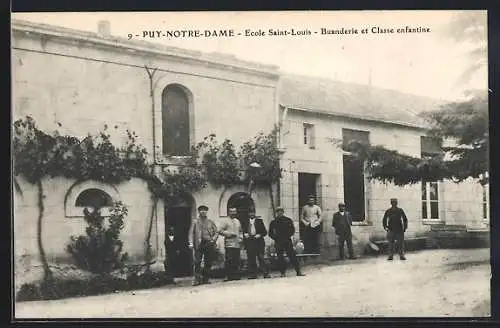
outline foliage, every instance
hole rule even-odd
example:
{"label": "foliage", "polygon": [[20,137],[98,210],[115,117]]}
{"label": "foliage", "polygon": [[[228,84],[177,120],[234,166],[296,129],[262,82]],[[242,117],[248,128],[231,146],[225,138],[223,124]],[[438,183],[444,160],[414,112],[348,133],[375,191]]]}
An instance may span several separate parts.
{"label": "foliage", "polygon": [[249,170],[250,174],[248,178],[252,178],[257,182],[264,182],[268,185],[278,181],[281,177],[281,171],[279,163],[280,157],[280,153],[278,147],[277,132],[277,128],[276,128],[268,134],[260,133],[251,141],[248,141],[243,144],[239,152],[239,155],[244,165],[248,169],[250,164],[256,162],[261,166],[259,170]]}
{"label": "foliage", "polygon": [[226,139],[219,145],[216,140],[216,136],[212,134],[202,140],[197,146],[197,149],[203,151],[202,162],[207,180],[217,187],[224,186],[232,186],[240,182],[239,168],[239,164],[234,145],[232,144],[230,140]]}
{"label": "foliage", "polygon": [[82,180],[96,180],[111,183],[118,183],[130,179],[131,177],[144,175],[146,171],[146,149],[136,144],[136,138],[135,133],[127,131],[128,140],[122,148],[115,147],[110,140],[110,135],[106,132],[107,126],[95,136],[88,135],[83,141],[73,136],[61,135],[56,131],[50,135],[38,129],[33,119],[29,116],[25,118],[17,120],[14,124],[13,150],[15,159],[14,166],[14,174],[23,176],[28,182],[33,183],[47,176],[53,177],[60,176]]}
{"label": "foliage", "polygon": [[370,180],[377,180],[386,183],[390,182],[397,186],[416,184],[421,181],[431,181],[442,180],[446,175],[446,168],[443,164],[442,158],[435,157],[428,159],[423,159],[401,154],[396,151],[390,150],[382,146],[371,146],[355,141],[353,141],[343,147],[345,151],[350,151],[353,155],[353,159],[362,161],[366,163],[366,171]]}
{"label": "foliage", "polygon": [[431,137],[441,138],[451,141],[451,145],[442,146],[443,155],[430,158],[419,158],[401,154],[396,151],[389,150],[381,146],[369,146],[356,142],[352,142],[343,149],[353,153],[356,158],[365,162],[369,178],[385,182],[391,182],[398,186],[416,183],[422,181],[434,181],[446,179],[450,179],[458,183],[470,178],[476,179],[482,184],[488,183],[488,130],[489,126],[487,100],[486,95],[478,95],[464,102],[454,102],[447,104],[437,111],[427,112],[422,115],[435,124],[428,133]]}
{"label": "foliage", "polygon": [[107,274],[123,266],[127,257],[126,253],[122,254],[123,243],[119,237],[124,225],[123,219],[128,213],[127,208],[120,202],[116,202],[111,209],[109,220],[109,226],[105,227],[105,219],[101,214],[99,208],[90,213],[87,209],[84,210],[85,220],[88,224],[85,236],[71,237],[71,241],[67,246],[67,250],[72,256],[79,268],[98,274]]}
{"label": "foliage", "polygon": [[49,300],[59,299],[68,297],[87,296],[116,292],[158,287],[173,283],[170,278],[166,276],[164,272],[149,272],[143,275],[131,274],[125,278],[107,275],[99,275],[84,279],[65,279],[55,278],[50,281],[50,288],[47,283],[37,284],[31,283],[23,284],[16,296],[16,301],[21,302],[26,301]]}
{"label": "foliage", "polygon": [[487,179],[489,164],[488,147],[489,149],[489,135],[488,98],[486,93],[477,94],[465,101],[461,102],[452,102],[447,104],[437,111],[421,114],[436,123],[430,133],[433,137],[447,138],[453,141],[453,145],[443,147],[443,151],[450,155],[450,159],[445,162],[448,173],[447,177],[459,182],[464,180],[470,177],[478,180],[483,184],[487,183]]}

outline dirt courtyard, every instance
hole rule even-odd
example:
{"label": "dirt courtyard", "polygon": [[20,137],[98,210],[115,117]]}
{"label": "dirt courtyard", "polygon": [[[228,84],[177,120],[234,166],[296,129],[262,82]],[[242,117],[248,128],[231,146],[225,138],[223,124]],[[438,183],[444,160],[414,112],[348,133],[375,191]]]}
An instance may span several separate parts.
{"label": "dirt courtyard", "polygon": [[296,277],[293,271],[289,271],[286,278],[278,278],[279,274],[273,272],[273,279],[245,280],[224,283],[216,279],[209,285],[195,287],[189,286],[175,286],[97,296],[50,301],[28,302],[17,303],[15,307],[15,318],[163,318],[186,317],[381,317],[407,316],[448,317],[490,316],[490,278],[489,249],[470,249],[466,250],[431,250],[409,253],[407,261],[400,261],[397,256],[391,263],[383,256],[347,261],[337,261],[328,266],[315,266],[305,267],[306,277]]}

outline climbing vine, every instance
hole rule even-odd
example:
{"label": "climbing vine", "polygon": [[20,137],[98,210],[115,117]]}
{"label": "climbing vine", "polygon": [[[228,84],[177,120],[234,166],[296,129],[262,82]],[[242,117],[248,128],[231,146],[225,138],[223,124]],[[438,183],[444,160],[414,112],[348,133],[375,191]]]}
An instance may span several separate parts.
{"label": "climbing vine", "polygon": [[196,149],[202,152],[202,163],[207,180],[216,187],[227,186],[231,186],[240,183],[241,178],[240,173],[240,164],[234,146],[230,140],[225,139],[221,145],[217,143],[215,134],[211,134],[203,139],[196,147]]}
{"label": "climbing vine", "polygon": [[365,162],[369,180],[377,180],[386,183],[392,183],[397,186],[412,185],[424,181],[438,181],[450,177],[449,171],[445,161],[443,161],[443,156],[439,155],[429,158],[418,158],[403,154],[396,151],[390,150],[382,146],[371,146],[356,141],[353,141],[346,145],[341,148],[351,153],[353,158]]}
{"label": "climbing vine", "polygon": [[[251,178],[258,183],[266,183],[269,187],[271,199],[274,209],[274,200],[272,194],[272,183],[280,179],[279,158],[276,139],[276,129],[268,135],[260,133],[251,141],[244,143],[238,152],[230,140],[226,138],[221,144],[217,143],[215,135],[211,134],[191,149],[191,153],[185,164],[176,166],[158,166],[149,163],[147,150],[138,143],[138,138],[135,132],[126,130],[126,140],[120,148],[114,145],[107,125],[95,135],[89,134],[84,138],[60,134],[57,130],[50,135],[37,128],[33,117],[28,116],[13,123],[13,140],[14,175],[23,177],[29,183],[37,186],[39,197],[38,207],[37,236],[40,255],[45,272],[46,279],[50,279],[51,274],[42,243],[42,231],[44,210],[43,199],[43,179],[47,177],[63,177],[79,181],[94,180],[110,184],[118,184],[133,178],[145,180],[151,193],[152,205],[147,234],[145,255],[148,268],[153,256],[150,239],[158,202],[161,198],[168,204],[174,202],[184,194],[196,191],[205,187],[208,182],[217,187],[224,186],[228,187],[248,182]],[[260,163],[259,170],[249,171],[249,165],[254,162]],[[16,189],[22,192],[19,183],[15,180]],[[244,176],[241,172],[251,172]]]}

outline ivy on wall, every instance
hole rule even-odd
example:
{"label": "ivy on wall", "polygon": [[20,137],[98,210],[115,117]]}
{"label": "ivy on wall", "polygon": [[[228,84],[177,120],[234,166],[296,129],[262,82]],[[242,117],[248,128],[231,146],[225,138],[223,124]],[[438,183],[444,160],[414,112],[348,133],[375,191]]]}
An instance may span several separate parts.
{"label": "ivy on wall", "polygon": [[[279,158],[276,129],[268,135],[260,133],[251,141],[244,143],[238,153],[230,140],[226,139],[222,144],[217,143],[215,134],[210,135],[192,148],[191,154],[184,165],[158,169],[156,165],[149,163],[147,150],[137,142],[137,136],[134,132],[127,130],[125,143],[120,147],[113,145],[107,124],[97,135],[89,134],[83,139],[74,136],[62,135],[56,131],[51,134],[46,133],[37,128],[35,121],[32,117],[28,116],[14,122],[13,146],[14,168],[14,176],[21,176],[31,184],[37,186],[39,215],[37,223],[37,236],[40,255],[45,273],[45,279],[50,280],[52,275],[45,255],[42,239],[42,225],[44,209],[43,200],[43,179],[47,177],[63,177],[79,181],[94,180],[110,184],[118,184],[136,178],[146,181],[151,194],[152,206],[147,235],[145,256],[148,265],[152,263],[152,247],[150,241],[152,228],[158,202],[161,198],[167,203],[175,201],[179,196],[202,189],[209,183],[217,187],[224,186],[229,187],[247,182],[251,179],[268,185],[273,208],[272,184],[280,179]],[[257,170],[248,170],[251,162],[257,162],[261,167]],[[18,183],[14,178],[14,185],[22,193]],[[241,172],[251,172],[246,175]]]}

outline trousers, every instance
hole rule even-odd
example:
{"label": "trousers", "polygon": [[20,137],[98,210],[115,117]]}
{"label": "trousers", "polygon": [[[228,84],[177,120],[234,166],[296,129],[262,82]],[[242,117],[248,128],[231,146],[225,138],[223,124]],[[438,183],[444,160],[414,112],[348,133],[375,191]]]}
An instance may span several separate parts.
{"label": "trousers", "polygon": [[[210,275],[212,264],[214,259],[215,251],[215,247],[211,242],[202,241],[200,245],[196,248],[194,253],[195,269],[195,275],[198,280],[208,281]],[[204,265],[202,269],[201,265],[202,261],[204,261]]]}
{"label": "trousers", "polygon": [[249,274],[252,276],[256,276],[258,271],[257,264],[257,260],[258,260],[260,268],[266,276],[268,273],[268,267],[266,263],[264,257],[264,245],[260,242],[263,240],[255,239],[248,239],[246,242],[246,247],[248,260],[248,264]]}
{"label": "trousers", "polygon": [[399,253],[400,255],[404,255],[405,248],[404,245],[404,231],[393,231],[389,230],[387,233],[388,245],[388,251],[391,256],[394,254],[396,244],[398,245]]}
{"label": "trousers", "polygon": [[240,248],[232,248],[226,247],[225,250],[225,267],[226,275],[227,279],[231,280],[238,279],[240,278],[240,274],[239,270],[240,266]]}
{"label": "trousers", "polygon": [[284,254],[285,252],[293,266],[296,272],[300,274],[300,268],[298,260],[291,240],[281,242],[276,242],[276,250],[278,259],[279,269],[282,274],[286,273],[287,264],[284,258]]}
{"label": "trousers", "polygon": [[347,244],[347,246],[349,257],[354,257],[352,239],[352,234],[350,233],[344,233],[346,234],[342,234],[338,235],[339,245],[339,255],[341,259],[345,258],[344,248],[344,244]]}

